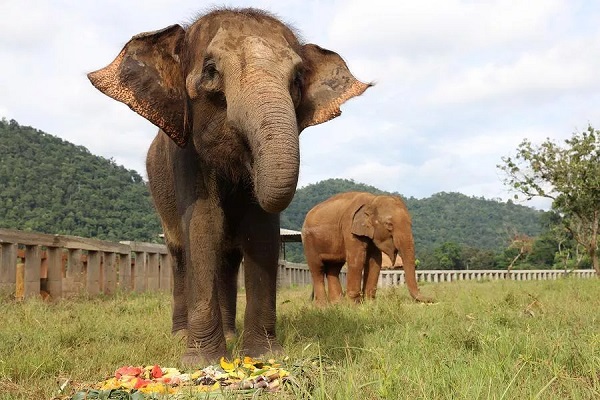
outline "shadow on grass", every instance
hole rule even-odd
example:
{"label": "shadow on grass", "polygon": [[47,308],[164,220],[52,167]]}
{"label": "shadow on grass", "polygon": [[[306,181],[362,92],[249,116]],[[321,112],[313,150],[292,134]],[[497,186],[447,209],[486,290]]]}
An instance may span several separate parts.
{"label": "shadow on grass", "polygon": [[396,324],[395,320],[383,318],[374,304],[362,304],[358,305],[344,304],[336,305],[321,309],[310,304],[289,312],[283,311],[278,318],[278,335],[285,348],[292,348],[301,353],[308,355],[323,354],[335,361],[347,359],[350,353],[366,351],[372,346],[365,339],[383,330],[387,327]]}

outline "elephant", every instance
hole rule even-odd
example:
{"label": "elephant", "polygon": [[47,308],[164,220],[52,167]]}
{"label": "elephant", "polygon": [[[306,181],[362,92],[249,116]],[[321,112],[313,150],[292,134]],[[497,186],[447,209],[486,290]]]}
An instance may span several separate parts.
{"label": "elephant", "polygon": [[209,362],[228,355],[227,342],[237,336],[236,325],[237,274],[243,257],[246,305],[240,350],[251,357],[284,351],[276,336],[276,286],[279,252],[279,213],[288,206],[295,193],[299,172],[299,134],[307,127],[323,123],[340,115],[340,105],[351,98],[360,95],[371,85],[357,80],[337,53],[299,40],[292,29],[267,12],[255,9],[219,8],[202,15],[187,26],[172,25],[164,29],[135,35],[108,66],[88,74],[91,84],[105,94],[125,105],[160,128],[148,151],[146,164],[150,191],[162,224],[165,241],[173,262],[172,332],[187,339],[181,362],[186,366]]}
{"label": "elephant", "polygon": [[[347,297],[355,302],[360,302],[364,298],[375,298],[383,254],[395,261],[399,251],[402,260],[406,284],[410,294],[416,301],[431,303],[431,299],[422,295],[417,286],[415,270],[415,253],[410,214],[403,200],[399,196],[385,195],[376,195],[365,192],[346,192],[335,195],[313,207],[307,214],[301,232],[306,260],[310,270],[313,283],[314,299],[317,304],[323,305],[340,301],[343,295],[339,275],[343,265],[347,262]],[[325,288],[325,276],[327,280],[327,294]]]}

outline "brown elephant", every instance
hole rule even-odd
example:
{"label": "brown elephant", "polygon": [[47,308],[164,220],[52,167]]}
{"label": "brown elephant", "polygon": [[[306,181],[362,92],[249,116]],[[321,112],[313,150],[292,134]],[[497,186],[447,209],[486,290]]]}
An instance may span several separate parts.
{"label": "brown elephant", "polygon": [[[302,230],[302,237],[305,256],[312,275],[315,302],[322,304],[339,301],[343,295],[339,277],[341,269],[347,262],[347,296],[358,303],[363,297],[374,299],[382,263],[382,253],[386,254],[391,260],[395,260],[399,251],[402,258],[405,279],[410,295],[418,301],[428,302],[432,300],[420,294],[417,284],[415,272],[415,254],[410,215],[406,206],[400,197],[387,195],[378,196],[364,192],[346,192],[334,196],[317,205],[307,213]],[[327,296],[324,282],[327,277]]]}
{"label": "brown elephant", "polygon": [[226,338],[235,335],[237,275],[242,256],[245,263],[246,307],[241,347],[249,356],[282,350],[276,339],[276,281],[279,245],[279,213],[287,207],[295,193],[299,170],[299,134],[304,128],[325,122],[340,115],[340,104],[364,92],[370,86],[356,80],[338,54],[311,44],[302,44],[290,28],[266,12],[253,9],[218,9],[200,17],[188,26],[173,25],[164,29],[134,36],[110,65],[88,75],[93,85],[107,95],[125,104],[160,128],[148,152],[147,169],[151,193],[162,222],[166,242],[174,263],[174,277],[172,330],[185,332],[188,346],[181,360],[186,364],[211,361],[227,355]]}

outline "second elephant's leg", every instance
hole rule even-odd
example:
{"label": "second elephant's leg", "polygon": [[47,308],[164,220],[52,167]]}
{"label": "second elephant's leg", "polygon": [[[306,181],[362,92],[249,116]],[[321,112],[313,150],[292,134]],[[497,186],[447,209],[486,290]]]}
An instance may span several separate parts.
{"label": "second elephant's leg", "polygon": [[236,333],[236,316],[238,272],[242,258],[242,252],[237,248],[226,253],[223,261],[223,265],[219,271],[219,278],[218,283],[219,297],[224,333],[227,340],[235,338]]}
{"label": "second elephant's leg", "polygon": [[362,277],[367,259],[367,251],[366,253],[367,244],[362,239],[354,238],[352,242],[347,245],[347,255],[346,260],[348,269],[347,272],[347,289],[346,291],[348,298],[356,302],[360,302],[362,299]]}
{"label": "second elephant's leg", "polygon": [[271,352],[278,352],[282,349],[276,338],[276,292],[279,250],[279,215],[267,213],[255,204],[248,212],[242,223],[242,235],[246,297],[246,307],[243,332],[243,348],[247,355],[256,356]]}
{"label": "second elephant's leg", "polygon": [[326,267],[326,272],[328,291],[328,296],[329,302],[333,303],[338,302],[342,299],[343,292],[339,277],[342,266],[343,268],[343,263],[329,263]]}
{"label": "second elephant's leg", "polygon": [[363,290],[365,298],[374,299],[376,295],[377,287],[381,268],[382,258],[381,251],[375,248],[369,251],[369,256],[363,276]]}

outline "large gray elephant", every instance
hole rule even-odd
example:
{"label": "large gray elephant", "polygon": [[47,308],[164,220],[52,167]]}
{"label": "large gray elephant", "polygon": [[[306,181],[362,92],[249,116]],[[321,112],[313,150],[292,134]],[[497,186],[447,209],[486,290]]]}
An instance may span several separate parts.
{"label": "large gray elephant", "polygon": [[226,355],[226,338],[235,334],[235,323],[238,267],[243,256],[245,263],[246,308],[242,341],[244,353],[254,356],[282,349],[276,338],[276,281],[279,245],[279,213],[287,207],[295,192],[299,170],[299,133],[307,127],[325,122],[338,116],[343,102],[364,92],[370,86],[356,80],[338,54],[315,45],[301,43],[290,28],[266,12],[253,9],[219,9],[202,16],[188,26],[173,25],[161,30],[137,35],[129,41],[110,65],[88,75],[92,84],[105,94],[125,104],[160,128],[148,152],[147,169],[152,196],[161,219],[167,245],[174,262],[174,280],[173,333],[187,330],[187,349],[181,360],[187,365],[213,360]]}
{"label": "large gray elephant", "polygon": [[[415,253],[411,219],[407,208],[401,197],[388,195],[377,196],[367,192],[346,192],[334,196],[318,204],[307,213],[302,230],[302,238],[306,259],[312,275],[315,301],[321,305],[339,301],[343,295],[339,275],[343,265],[347,263],[347,296],[356,302],[361,301],[363,297],[374,298],[376,294],[378,279],[382,263],[382,253],[387,255],[390,260],[395,260],[400,252],[407,287],[411,296],[417,301],[432,302],[431,298],[422,295],[418,289],[415,270]],[[325,276],[327,280],[327,294],[325,290]]]}

